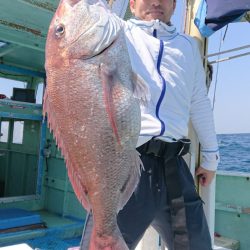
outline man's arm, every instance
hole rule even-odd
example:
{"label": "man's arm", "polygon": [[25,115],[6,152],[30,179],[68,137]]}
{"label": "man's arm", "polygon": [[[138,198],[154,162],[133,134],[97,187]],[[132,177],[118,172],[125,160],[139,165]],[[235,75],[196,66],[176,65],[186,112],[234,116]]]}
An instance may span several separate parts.
{"label": "man's arm", "polygon": [[207,89],[205,83],[205,74],[197,44],[195,42],[194,47],[195,76],[194,80],[195,78],[192,100],[190,114],[192,123],[199,140],[201,144],[201,151],[202,157],[200,165],[196,171],[196,175],[200,177],[199,182],[204,186],[208,186],[211,182],[215,174],[219,161],[219,152],[217,138],[216,136],[214,123],[213,114],[210,101],[207,95]]}

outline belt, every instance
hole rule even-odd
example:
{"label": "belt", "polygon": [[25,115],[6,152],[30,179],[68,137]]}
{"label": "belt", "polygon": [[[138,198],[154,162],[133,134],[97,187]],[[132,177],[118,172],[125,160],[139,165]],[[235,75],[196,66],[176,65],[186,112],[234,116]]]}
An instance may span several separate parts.
{"label": "belt", "polygon": [[177,156],[182,156],[188,153],[190,148],[191,141],[188,139],[181,139],[177,141],[173,142],[166,142],[161,140],[155,139],[151,139],[151,140],[137,148],[138,152],[142,154],[147,154],[152,155],[156,157],[161,157],[169,159],[173,158]]}

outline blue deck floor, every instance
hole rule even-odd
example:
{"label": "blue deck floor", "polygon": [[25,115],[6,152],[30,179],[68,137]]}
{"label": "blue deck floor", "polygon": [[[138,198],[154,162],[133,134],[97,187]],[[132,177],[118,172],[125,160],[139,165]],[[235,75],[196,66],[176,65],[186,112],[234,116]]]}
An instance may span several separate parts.
{"label": "blue deck floor", "polygon": [[[19,242],[15,242],[15,246],[17,244],[25,243],[31,247],[32,249],[41,250],[66,250],[70,247],[74,247],[79,246],[81,238],[81,237],[70,238],[68,239],[63,239],[56,237],[52,236],[48,236],[36,238],[35,239],[23,240]],[[11,245],[13,244],[8,243],[2,244],[0,242],[0,247],[2,247]]]}
{"label": "blue deck floor", "polygon": [[5,233],[0,233],[0,247],[1,247],[25,243],[33,249],[40,250],[65,250],[70,247],[74,247],[79,246],[84,223],[84,221],[75,218],[65,217],[50,213],[46,211],[40,211],[36,212],[41,216],[42,221],[46,224],[47,228],[27,230]]}
{"label": "blue deck floor", "polygon": [[70,247],[79,246],[81,238],[80,237],[68,239],[64,239],[56,238],[52,236],[46,236],[48,237],[43,237],[25,241],[26,242],[19,242],[28,244],[31,248],[39,250],[66,250]]}

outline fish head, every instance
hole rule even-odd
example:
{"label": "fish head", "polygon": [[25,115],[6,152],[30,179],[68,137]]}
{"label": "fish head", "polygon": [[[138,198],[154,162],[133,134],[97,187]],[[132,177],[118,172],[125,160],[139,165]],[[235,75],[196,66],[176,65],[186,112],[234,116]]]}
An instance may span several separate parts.
{"label": "fish head", "polygon": [[91,57],[98,53],[95,50],[102,38],[105,26],[108,21],[107,12],[107,7],[102,1],[84,0],[61,0],[49,27],[46,43],[46,66],[58,66],[64,62],[74,59],[83,59]]}

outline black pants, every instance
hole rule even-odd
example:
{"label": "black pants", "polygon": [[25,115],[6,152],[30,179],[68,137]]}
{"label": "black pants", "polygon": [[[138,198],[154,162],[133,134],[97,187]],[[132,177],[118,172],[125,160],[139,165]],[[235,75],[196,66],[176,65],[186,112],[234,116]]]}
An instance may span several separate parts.
{"label": "black pants", "polygon": [[[142,171],[141,179],[137,188],[128,202],[118,215],[118,225],[127,244],[130,249],[134,249],[143,236],[144,233],[149,226],[153,226],[159,234],[169,250],[174,250],[173,237],[173,233],[171,227],[171,221],[170,208],[167,196],[167,184],[165,183],[164,172],[164,159],[155,156],[142,153],[141,158],[144,165],[145,171]],[[185,203],[187,226],[190,250],[210,250],[212,249],[210,236],[205,216],[203,211],[202,202],[196,190],[193,178],[185,162],[181,156],[176,156],[175,159],[177,162],[182,192]]]}
{"label": "black pants", "polygon": [[[145,171],[142,171],[139,184],[126,205],[119,213],[117,217],[118,226],[130,250],[135,249],[146,230],[150,225],[154,227],[169,250],[212,250],[210,234],[208,228],[205,216],[203,211],[202,202],[196,190],[193,178],[184,160],[180,155],[185,154],[185,149],[180,142],[171,144],[152,140],[138,149],[141,154],[141,159],[144,165]],[[173,179],[166,177],[167,169],[169,168],[178,170],[174,177],[178,179],[178,187],[181,191],[182,197],[184,201],[185,212],[184,217],[186,229],[182,231],[187,231],[186,237],[182,237],[182,234],[178,234],[173,229],[173,212],[168,193],[173,190]],[[93,219],[91,213],[87,219],[81,243],[81,249],[86,250],[88,249],[91,231],[93,226]],[[148,250],[151,250],[149,245]],[[172,182],[171,186],[169,182]]]}

